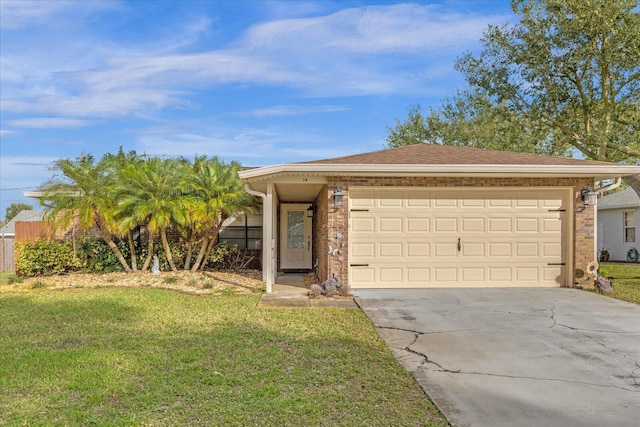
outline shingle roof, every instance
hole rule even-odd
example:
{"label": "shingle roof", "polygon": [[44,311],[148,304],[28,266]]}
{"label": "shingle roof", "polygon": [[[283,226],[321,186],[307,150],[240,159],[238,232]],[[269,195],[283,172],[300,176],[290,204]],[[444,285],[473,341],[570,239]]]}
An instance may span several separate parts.
{"label": "shingle roof", "polygon": [[5,227],[0,228],[0,234],[11,235],[15,235],[15,222],[31,222],[42,221],[44,214],[44,210],[22,210],[4,226]]}
{"label": "shingle roof", "polygon": [[531,154],[473,148],[468,147],[448,146],[425,143],[391,149],[386,149],[372,152],[299,163],[306,164],[422,164],[426,165],[433,164],[470,164],[481,165],[485,164],[534,165],[611,165],[611,163]]}
{"label": "shingle roof", "polygon": [[620,191],[613,193],[607,195],[598,200],[598,209],[615,209],[636,207],[640,207],[640,198],[632,188],[627,188]]}

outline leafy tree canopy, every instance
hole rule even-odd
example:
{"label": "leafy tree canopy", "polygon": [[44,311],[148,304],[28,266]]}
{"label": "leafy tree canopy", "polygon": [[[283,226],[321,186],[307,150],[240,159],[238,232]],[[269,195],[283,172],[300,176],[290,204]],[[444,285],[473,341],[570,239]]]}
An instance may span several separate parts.
{"label": "leafy tree canopy", "polygon": [[511,7],[520,20],[514,25],[488,26],[481,41],[483,48],[478,56],[468,52],[457,60],[456,69],[464,74],[469,88],[459,92],[424,117],[419,107],[411,108],[407,122],[397,122],[395,128],[390,128],[387,140],[389,147],[425,142],[570,156],[576,155],[590,159],[632,164],[640,163],[640,70],[640,18],[637,0],[514,0]]}
{"label": "leafy tree canopy", "polygon": [[23,203],[11,203],[6,209],[5,222],[7,223],[13,219],[17,214],[23,210],[33,210],[33,206]]}

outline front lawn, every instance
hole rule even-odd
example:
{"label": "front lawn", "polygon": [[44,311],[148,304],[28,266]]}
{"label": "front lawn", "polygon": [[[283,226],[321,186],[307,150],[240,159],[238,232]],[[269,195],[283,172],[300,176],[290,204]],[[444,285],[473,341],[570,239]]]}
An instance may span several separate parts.
{"label": "front lawn", "polygon": [[638,304],[640,304],[640,264],[636,263],[602,263],[600,266],[600,273],[607,277],[614,277],[613,292],[609,295],[615,298]]}
{"label": "front lawn", "polygon": [[0,285],[7,283],[10,281],[15,280],[16,278],[15,272],[11,271],[6,271],[4,272],[0,272]]}
{"label": "front lawn", "polygon": [[259,296],[197,296],[157,289],[98,288],[55,291],[39,289],[24,293],[0,293],[0,425],[98,425],[111,426],[146,425],[245,425],[268,426],[305,425],[414,425],[445,426],[446,421],[424,394],[414,378],[398,364],[363,313],[356,309],[265,309],[256,307]]}

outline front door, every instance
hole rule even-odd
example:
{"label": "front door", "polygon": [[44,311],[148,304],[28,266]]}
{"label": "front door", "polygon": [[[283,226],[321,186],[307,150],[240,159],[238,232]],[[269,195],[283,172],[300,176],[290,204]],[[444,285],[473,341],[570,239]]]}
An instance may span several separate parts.
{"label": "front door", "polygon": [[308,217],[307,210],[309,204],[281,204],[281,248],[280,269],[312,269],[312,252],[311,248],[312,236],[312,218]]}

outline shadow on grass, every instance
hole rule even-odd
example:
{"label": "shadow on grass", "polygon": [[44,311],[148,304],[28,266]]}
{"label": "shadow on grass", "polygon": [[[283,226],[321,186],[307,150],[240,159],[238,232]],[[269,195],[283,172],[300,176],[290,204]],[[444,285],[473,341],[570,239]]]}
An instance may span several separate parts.
{"label": "shadow on grass", "polygon": [[144,424],[167,425],[445,425],[444,421],[411,376],[399,366],[360,310],[256,309],[257,297],[243,297],[204,299],[154,290],[130,290],[102,289],[75,293],[46,293],[0,297],[0,323],[9,326],[0,332],[0,387],[8,398],[0,401],[0,424],[47,424],[81,425],[94,424],[119,425]]}

